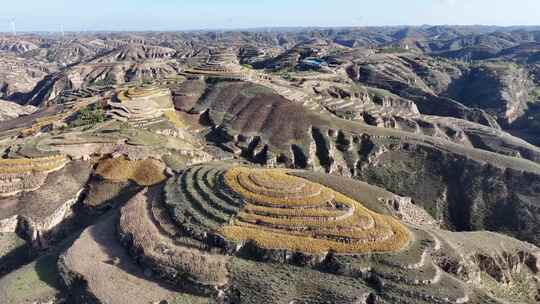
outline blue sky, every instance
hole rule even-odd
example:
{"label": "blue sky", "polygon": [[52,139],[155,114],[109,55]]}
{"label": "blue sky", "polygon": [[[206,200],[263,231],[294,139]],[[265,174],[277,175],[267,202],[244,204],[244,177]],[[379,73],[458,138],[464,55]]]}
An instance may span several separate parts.
{"label": "blue sky", "polygon": [[175,30],[280,26],[350,26],[448,24],[530,25],[540,25],[540,0],[128,0],[2,0],[0,7],[0,31],[10,31],[8,19],[15,17],[18,31],[57,31],[63,26],[66,31],[73,30]]}

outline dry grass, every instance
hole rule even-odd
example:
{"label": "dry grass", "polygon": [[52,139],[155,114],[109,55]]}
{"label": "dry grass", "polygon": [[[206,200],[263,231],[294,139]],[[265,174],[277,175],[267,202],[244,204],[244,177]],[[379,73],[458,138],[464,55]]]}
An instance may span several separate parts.
{"label": "dry grass", "polygon": [[308,235],[295,235],[288,232],[275,232],[264,229],[260,227],[249,227],[245,225],[238,225],[228,226],[221,229],[221,233],[228,238],[239,241],[252,240],[260,247],[270,249],[286,249],[297,252],[314,253],[334,252],[343,254],[352,253],[387,252],[398,251],[408,244],[410,237],[409,233],[396,221],[391,221],[391,228],[396,232],[392,237],[385,240],[379,240],[380,233],[374,233],[371,235],[365,235],[363,240],[354,240],[342,241],[323,239],[316,235],[312,236]]}
{"label": "dry grass", "polygon": [[404,226],[391,217],[378,214],[366,208],[360,203],[344,195],[323,186],[298,177],[287,175],[285,170],[274,169],[268,170],[234,167],[225,173],[225,183],[235,192],[241,195],[246,202],[245,206],[231,225],[221,228],[219,232],[227,238],[240,242],[249,240],[253,241],[263,248],[274,249],[287,249],[300,252],[317,253],[332,251],[340,253],[353,253],[397,251],[406,246],[410,240],[410,234]]}
{"label": "dry grass", "polygon": [[167,178],[164,173],[165,167],[163,163],[157,160],[153,159],[140,160],[134,161],[128,160],[122,157],[117,158],[111,158],[100,162],[96,169],[96,174],[106,179],[117,181],[122,181],[122,182],[130,180],[142,186],[148,186],[158,184]]}
{"label": "dry grass", "polygon": [[221,255],[208,253],[176,244],[173,240],[161,234],[150,218],[148,207],[149,202],[145,196],[145,192],[141,192],[131,199],[123,209],[119,224],[120,230],[124,235],[129,235],[133,245],[139,252],[143,252],[144,258],[152,265],[160,265],[156,267],[165,269],[172,268],[180,272],[189,274],[191,278],[200,283],[204,284],[221,286],[226,284],[228,280],[228,257]]}

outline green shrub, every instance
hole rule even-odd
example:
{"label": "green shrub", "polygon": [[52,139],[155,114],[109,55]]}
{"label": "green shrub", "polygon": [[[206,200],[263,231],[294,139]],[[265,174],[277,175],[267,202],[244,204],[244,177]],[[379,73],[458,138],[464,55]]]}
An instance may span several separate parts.
{"label": "green shrub", "polygon": [[78,111],[75,117],[69,124],[70,127],[88,126],[92,126],[105,121],[105,112],[103,108],[99,105],[95,104],[96,105],[90,105]]}

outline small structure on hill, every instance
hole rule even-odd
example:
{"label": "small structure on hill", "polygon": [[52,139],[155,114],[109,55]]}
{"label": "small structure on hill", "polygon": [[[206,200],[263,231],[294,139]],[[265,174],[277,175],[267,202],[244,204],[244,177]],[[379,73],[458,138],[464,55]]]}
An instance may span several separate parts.
{"label": "small structure on hill", "polygon": [[151,85],[144,85],[139,87],[134,87],[118,92],[111,102],[109,102],[110,109],[107,114],[114,119],[126,122],[133,122],[157,119],[163,116],[166,111],[170,111],[174,109],[173,107],[170,90],[156,87]]}

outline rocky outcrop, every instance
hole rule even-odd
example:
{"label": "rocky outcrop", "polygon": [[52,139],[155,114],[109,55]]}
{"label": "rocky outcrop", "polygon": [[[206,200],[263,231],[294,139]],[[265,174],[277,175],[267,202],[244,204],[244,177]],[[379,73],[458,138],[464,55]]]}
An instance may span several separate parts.
{"label": "rocky outcrop", "polygon": [[445,62],[438,62],[428,57],[409,55],[380,55],[356,62],[347,68],[347,73],[353,81],[376,88],[382,89],[414,102],[422,114],[454,117],[461,118],[486,125],[496,127],[496,122],[487,114],[480,109],[470,108],[456,100],[450,99],[441,94],[447,90],[452,83],[462,75],[462,67]]}
{"label": "rocky outcrop", "polygon": [[468,282],[473,286],[484,290],[496,298],[514,302],[526,302],[537,300],[540,295],[540,283],[537,279],[539,275],[538,261],[540,254],[538,248],[527,243],[520,242],[505,236],[488,232],[455,233],[439,230],[434,230],[430,232],[437,238],[440,245],[440,250],[434,254],[435,262],[443,269]]}
{"label": "rocky outcrop", "polygon": [[0,220],[0,233],[13,233],[17,231],[17,228],[19,224],[20,219],[18,215],[14,215],[14,216]]}
{"label": "rocky outcrop", "polygon": [[381,199],[381,202],[387,205],[393,211],[393,215],[403,221],[409,223],[425,227],[434,226],[434,227],[438,226],[437,221],[422,208],[413,203],[411,197],[401,197],[396,195],[391,199]]}
{"label": "rocky outcrop", "polygon": [[527,70],[513,63],[488,63],[475,66],[465,72],[463,76],[452,83],[444,94],[459,101],[466,106],[481,108],[497,118],[500,124],[507,127],[518,118],[522,116],[527,108],[529,100],[529,94],[532,84]]}

